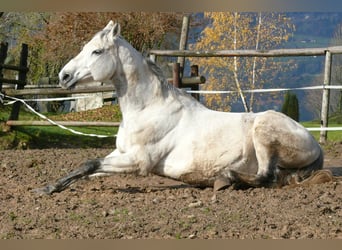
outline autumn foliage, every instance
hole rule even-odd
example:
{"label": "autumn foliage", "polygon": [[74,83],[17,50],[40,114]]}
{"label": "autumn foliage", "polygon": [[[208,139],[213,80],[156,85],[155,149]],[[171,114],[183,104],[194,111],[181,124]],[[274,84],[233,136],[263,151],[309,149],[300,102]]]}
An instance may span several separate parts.
{"label": "autumn foliage", "polygon": [[123,37],[127,40],[138,50],[142,52],[146,51],[152,48],[159,48],[165,39],[166,34],[179,31],[181,23],[181,14],[173,13],[159,13],[155,12],[151,13],[141,12],[109,13],[99,12],[81,12],[79,13],[71,12],[61,13],[53,13],[46,18],[44,23],[39,24],[45,26],[37,32],[31,33],[25,36],[22,36],[22,40],[30,45],[31,55],[30,78],[34,83],[42,76],[46,76],[55,77],[61,68],[66,62],[77,54],[85,43],[90,40],[93,35],[104,27],[111,20],[120,23]]}
{"label": "autumn foliage", "polygon": [[[203,51],[212,50],[265,50],[278,48],[284,42],[288,40],[291,35],[294,28],[290,19],[283,14],[269,13],[250,13],[208,12],[203,14],[208,24],[202,32],[198,40],[190,49]],[[241,90],[263,88],[267,83],[270,87],[271,80],[275,77],[279,71],[284,71],[287,67],[279,61],[269,58],[223,57],[218,58],[212,57],[210,58],[192,58],[192,63],[200,65],[202,74],[206,74],[207,82],[203,88],[206,90],[230,90],[237,91],[237,94],[226,94],[206,95],[205,98],[206,105],[214,109],[227,111],[231,110],[231,103],[240,100],[245,111],[253,111],[257,103],[254,94],[246,94]]]}

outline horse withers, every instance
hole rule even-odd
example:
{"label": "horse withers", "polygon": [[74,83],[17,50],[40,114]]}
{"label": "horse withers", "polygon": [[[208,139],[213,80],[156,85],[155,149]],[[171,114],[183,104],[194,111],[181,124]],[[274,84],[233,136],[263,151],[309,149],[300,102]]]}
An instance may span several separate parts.
{"label": "horse withers", "polygon": [[120,26],[110,21],[106,27],[95,35],[83,48],[81,52],[67,63],[59,74],[60,85],[67,89],[92,81],[107,82],[115,86],[122,115],[122,121],[118,131],[115,150],[104,158],[89,160],[82,164],[79,168],[52,184],[45,186],[37,191],[49,194],[62,191],[71,184],[83,177],[121,173],[136,173],[144,175],[151,173],[175,179],[196,186],[214,186],[215,190],[235,184],[244,184],[255,187],[270,187],[301,183],[302,181],[317,179],[312,177],[323,168],[323,153],[321,147],[305,128],[285,115],[274,111],[269,111],[258,113],[228,113],[209,110],[183,91],[170,85],[156,64],[145,58],[120,36]]}

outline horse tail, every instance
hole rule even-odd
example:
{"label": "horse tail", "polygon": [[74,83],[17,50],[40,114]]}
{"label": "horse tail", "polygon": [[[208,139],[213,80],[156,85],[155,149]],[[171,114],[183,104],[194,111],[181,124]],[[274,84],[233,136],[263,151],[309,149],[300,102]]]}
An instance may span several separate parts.
{"label": "horse tail", "polygon": [[284,169],[278,168],[277,179],[277,186],[281,187],[282,186],[301,186],[313,184],[317,184],[334,181],[334,178],[331,171],[327,169],[323,169],[324,157],[323,151],[324,150],[320,149],[320,153],[318,157],[314,162],[307,166],[299,169],[293,170]]}

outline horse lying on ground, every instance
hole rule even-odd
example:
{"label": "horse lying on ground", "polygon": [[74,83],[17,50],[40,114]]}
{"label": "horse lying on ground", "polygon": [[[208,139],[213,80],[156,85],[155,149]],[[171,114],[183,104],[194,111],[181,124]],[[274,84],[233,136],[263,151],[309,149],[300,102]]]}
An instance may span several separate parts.
{"label": "horse lying on ground", "polygon": [[328,172],[321,170],[323,166],[323,152],[320,146],[305,128],[285,115],[274,111],[269,111],[258,113],[228,113],[209,110],[185,92],[168,84],[160,69],[151,61],[145,58],[120,36],[120,26],[111,21],[103,30],[99,32],[85,45],[80,53],[64,66],[59,75],[61,87],[68,89],[92,81],[108,82],[115,86],[123,119],[117,135],[116,149],[104,158],[85,161],[79,168],[52,184],[45,186],[37,191],[49,194],[62,191],[71,184],[83,177],[121,173],[137,173],[143,175],[151,173],[179,180],[192,185],[205,187],[213,186],[215,190],[235,184],[244,184],[254,187],[276,187],[293,184],[324,181],[330,178]]}

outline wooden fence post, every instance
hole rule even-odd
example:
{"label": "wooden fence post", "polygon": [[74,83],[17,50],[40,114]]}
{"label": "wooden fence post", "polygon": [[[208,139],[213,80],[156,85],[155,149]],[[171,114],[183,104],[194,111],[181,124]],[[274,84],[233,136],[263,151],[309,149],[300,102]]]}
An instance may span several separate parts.
{"label": "wooden fence post", "polygon": [[172,77],[173,77],[172,81],[173,86],[177,87],[175,88],[179,88],[181,87],[180,74],[180,64],[178,63],[173,63]]}
{"label": "wooden fence post", "polygon": [[[321,128],[327,128],[328,126],[329,107],[330,99],[330,89],[325,87],[330,85],[331,79],[331,71],[332,59],[331,52],[327,50],[326,52],[325,59],[324,79],[323,86],[324,86],[323,90],[322,99],[321,120]],[[320,133],[320,137],[319,142],[322,144],[326,143],[327,137],[327,131],[325,130],[321,130]]]}
{"label": "wooden fence post", "polygon": [[[27,67],[28,49],[28,45],[26,44],[22,44],[22,46],[20,58],[18,78],[19,84],[17,84],[17,89],[24,89],[24,87],[26,84],[27,76],[26,76],[28,71]],[[13,105],[9,119],[10,120],[18,120],[21,103],[19,102],[15,102]],[[17,97],[20,98],[22,98],[22,96]]]}
{"label": "wooden fence post", "polygon": [[[189,15],[185,15],[184,17],[183,15],[183,20],[181,32],[180,42],[179,46],[179,50],[185,50],[186,48],[188,38],[189,24],[190,17]],[[180,77],[183,77],[185,62],[185,57],[178,57],[177,61],[180,65]]]}
{"label": "wooden fence post", "polygon": [[[199,72],[198,65],[191,65],[191,71],[190,76],[193,77],[197,77],[199,76]],[[199,84],[192,84],[191,86],[191,90],[197,90],[195,91],[199,90]],[[199,101],[199,94],[197,93],[193,93],[192,96]]]}
{"label": "wooden fence post", "polygon": [[8,47],[8,43],[1,42],[0,49],[0,92],[2,91],[2,87],[3,81],[2,82],[3,77],[3,73],[2,72],[4,63],[7,56]]}

